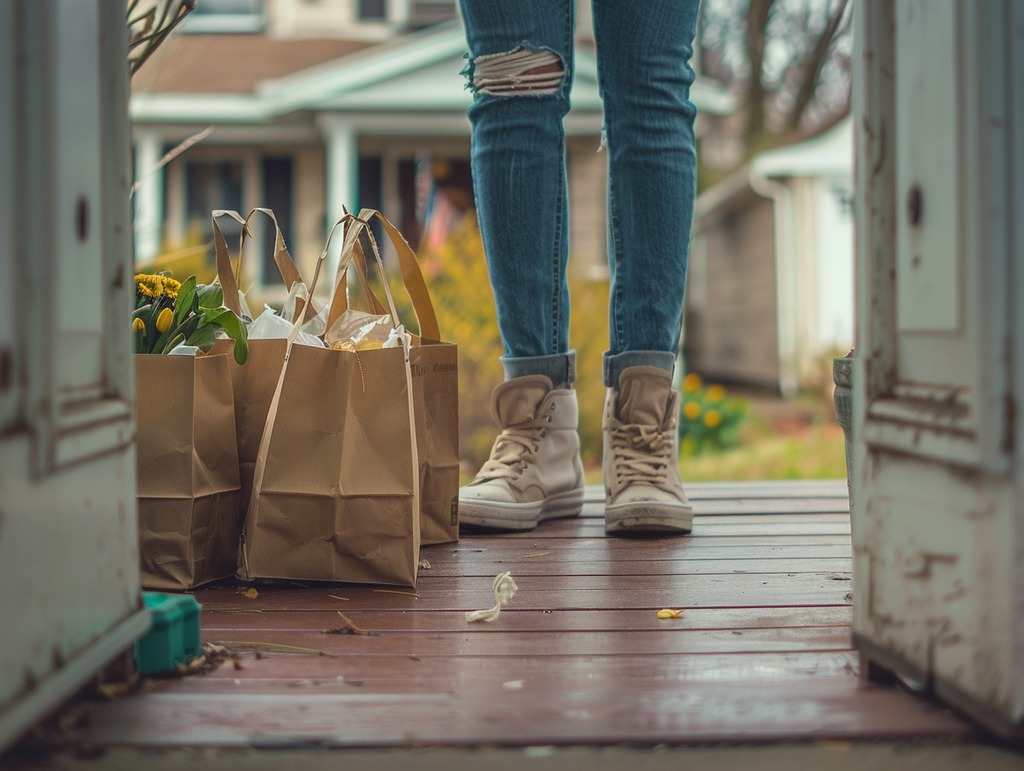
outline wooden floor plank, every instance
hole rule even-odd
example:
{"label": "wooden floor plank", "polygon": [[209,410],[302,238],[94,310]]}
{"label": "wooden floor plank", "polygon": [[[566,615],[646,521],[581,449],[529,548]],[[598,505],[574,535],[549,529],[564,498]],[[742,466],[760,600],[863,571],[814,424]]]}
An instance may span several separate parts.
{"label": "wooden floor plank", "polygon": [[[699,541],[705,537],[755,536],[760,535],[776,537],[783,536],[850,535],[850,524],[848,520],[834,522],[822,521],[802,522],[781,520],[777,521],[754,518],[749,522],[730,523],[727,518],[718,518],[714,521],[705,521],[695,515],[692,536],[674,539],[679,543]],[[562,520],[550,522],[542,529],[527,533],[510,532],[504,537],[517,539],[538,540],[566,537],[568,533],[578,533],[580,537],[604,537],[604,520],[584,519],[580,520]],[[469,529],[466,540],[471,541],[476,533]]]}
{"label": "wooden floor plank", "polygon": [[[805,514],[835,514],[844,515],[849,519],[849,503],[847,499],[835,498],[802,498],[798,499],[778,498],[752,499],[717,498],[700,501],[692,501],[695,519],[700,519],[706,516],[739,516],[743,515],[783,517]],[[598,518],[603,519],[604,501],[585,503],[582,515],[584,519]]]}
{"label": "wooden floor plank", "polygon": [[836,543],[754,544],[731,541],[720,541],[714,544],[702,543],[699,547],[634,549],[627,552],[615,549],[582,547],[566,540],[545,542],[543,551],[520,542],[497,541],[493,540],[487,543],[464,541],[457,545],[433,546],[421,550],[421,557],[432,566],[468,566],[480,562],[493,562],[525,564],[546,556],[569,571],[574,564],[604,564],[608,570],[625,570],[630,565],[642,566],[650,562],[678,563],[681,568],[694,561],[711,560],[728,560],[740,563],[752,560],[829,559],[840,558],[849,559],[853,554],[848,538]]}
{"label": "wooden floor plank", "polygon": [[711,629],[689,630],[680,627],[660,629],[570,632],[560,628],[560,622],[555,618],[547,630],[533,630],[528,633],[508,632],[499,639],[493,634],[477,634],[470,630],[448,632],[396,631],[373,635],[333,634],[328,631],[349,628],[339,619],[324,618],[333,625],[325,631],[269,630],[249,629],[241,640],[215,636],[215,640],[229,648],[259,644],[289,645],[321,651],[323,655],[338,657],[373,655],[433,657],[490,656],[500,657],[598,655],[655,656],[670,654],[748,653],[850,650],[851,644],[850,629],[836,626],[757,629]]}
{"label": "wooden floor plank", "polygon": [[[515,611],[511,623],[468,623],[463,612],[414,612],[388,613],[353,611],[341,612],[359,627],[378,632],[471,632],[475,634],[500,634],[548,631],[554,626],[566,632],[636,630],[768,629],[835,626],[849,629],[852,619],[852,608],[848,606],[817,606],[808,608],[699,608],[687,610],[680,618],[658,619],[656,611],[628,609],[619,611],[585,610],[565,611],[554,621],[548,611]],[[203,633],[210,639],[229,639],[227,635],[243,635],[249,630],[275,630],[282,633],[320,631],[341,624],[338,615],[319,611],[295,610],[277,610],[241,612],[235,610],[219,611],[206,608],[203,613]],[[511,618],[513,611],[506,610],[505,614]]]}
{"label": "wooden floor plank", "polygon": [[[830,578],[830,574],[769,574],[755,575],[739,573],[731,575],[641,576],[524,576],[517,580],[519,590],[513,599],[515,610],[603,609],[686,607],[756,607],[849,604],[850,580]],[[329,588],[301,588],[263,587],[255,600],[245,598],[246,588],[209,590],[198,595],[203,605],[211,609],[242,608],[252,610],[298,609],[335,611],[348,609],[379,610],[469,610],[493,606],[490,581],[477,578],[441,577],[435,581],[423,582],[417,590],[369,588],[352,586]]]}
{"label": "wooden floor plank", "polygon": [[753,547],[766,551],[778,547],[825,545],[850,547],[850,535],[774,535],[744,536],[734,535],[714,536],[706,534],[699,537],[668,539],[615,539],[600,535],[572,537],[570,532],[556,537],[535,534],[531,537],[509,535],[491,536],[468,535],[456,543],[433,545],[421,549],[421,555],[429,559],[437,553],[464,551],[506,550],[527,554],[543,549],[570,549],[581,554],[587,552],[607,555],[613,559],[669,558],[693,553],[698,554],[717,547]]}
{"label": "wooden floor plank", "polygon": [[915,709],[910,696],[891,689],[864,687],[849,679],[785,682],[687,684],[624,690],[604,681],[565,689],[557,683],[510,679],[499,685],[459,680],[443,691],[426,694],[349,692],[320,694],[314,687],[297,686],[292,693],[255,694],[209,693],[200,698],[191,695],[149,694],[144,710],[130,698],[120,701],[94,719],[91,735],[98,741],[121,739],[130,724],[133,745],[191,743],[198,737],[218,745],[292,746],[313,744],[342,747],[403,746],[421,744],[528,745],[542,735],[548,744],[692,743],[765,740],[784,734],[795,740],[860,738],[881,739],[970,735],[970,731],[952,715],[926,706]]}
{"label": "wooden floor plank", "polygon": [[847,556],[828,558],[791,557],[787,559],[775,558],[716,559],[712,558],[681,560],[607,561],[563,561],[557,552],[537,552],[532,555],[519,555],[504,559],[497,559],[485,554],[474,554],[472,558],[437,560],[429,562],[430,568],[421,569],[418,585],[422,586],[424,581],[431,581],[443,576],[460,576],[464,577],[493,576],[508,569],[515,576],[531,575],[598,576],[728,574],[741,573],[827,573],[850,571],[852,560]]}
{"label": "wooden floor plank", "polygon": [[367,656],[335,658],[304,654],[264,652],[258,659],[254,652],[242,652],[237,669],[231,662],[204,676],[150,682],[150,688],[179,694],[230,690],[249,681],[276,688],[285,683],[333,685],[387,692],[429,693],[450,689],[455,682],[501,685],[509,680],[539,681],[547,679],[569,690],[585,683],[606,682],[610,687],[645,688],[653,684],[704,682],[751,682],[796,680],[858,676],[859,659],[851,650],[789,652],[688,654],[647,657],[572,655],[565,657],[535,657],[505,658],[492,656],[436,657],[428,659],[412,656]]}

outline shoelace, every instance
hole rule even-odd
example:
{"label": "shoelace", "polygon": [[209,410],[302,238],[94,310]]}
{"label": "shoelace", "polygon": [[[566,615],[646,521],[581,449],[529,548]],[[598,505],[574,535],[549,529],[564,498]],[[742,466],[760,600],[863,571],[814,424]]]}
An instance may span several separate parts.
{"label": "shoelace", "polygon": [[516,478],[521,475],[527,464],[535,463],[539,440],[543,435],[546,429],[539,427],[523,428],[511,427],[505,429],[496,441],[489,460],[485,462],[476,477],[476,481],[504,478]]}
{"label": "shoelace", "polygon": [[635,425],[625,425],[611,429],[613,463],[619,481],[661,484],[667,480],[667,472],[672,459],[672,442],[665,433],[654,427]]}

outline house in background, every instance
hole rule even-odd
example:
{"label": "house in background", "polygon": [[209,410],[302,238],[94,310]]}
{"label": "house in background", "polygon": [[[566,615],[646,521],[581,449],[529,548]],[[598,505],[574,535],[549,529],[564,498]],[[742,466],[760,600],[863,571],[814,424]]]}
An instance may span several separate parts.
{"label": "house in background", "polygon": [[705,191],[697,199],[687,301],[685,357],[687,368],[717,380],[776,388],[787,397],[828,370],[833,356],[845,354],[853,345],[854,322],[853,203],[853,133],[850,119],[815,138],[761,154],[734,174]]}
{"label": "house in background", "polygon": [[[432,213],[449,220],[471,207],[469,123],[465,113],[471,99],[462,74],[466,42],[454,0],[204,0],[133,79],[131,104],[137,185],[135,196],[136,260],[146,262],[160,254],[208,244],[211,239],[210,210],[224,208],[246,211],[256,205],[274,208],[299,269],[307,276],[321,251],[327,229],[344,211],[366,206],[382,209],[416,248]],[[569,182],[571,238],[574,265],[589,275],[607,275],[605,204],[606,154],[599,152],[602,116],[588,2],[579,3],[577,55],[572,109],[565,122]],[[250,280],[268,300],[283,294],[269,247],[246,268]],[[731,97],[699,79],[690,93],[699,111],[722,114],[731,108]],[[213,131],[158,170],[163,155],[211,126]]]}

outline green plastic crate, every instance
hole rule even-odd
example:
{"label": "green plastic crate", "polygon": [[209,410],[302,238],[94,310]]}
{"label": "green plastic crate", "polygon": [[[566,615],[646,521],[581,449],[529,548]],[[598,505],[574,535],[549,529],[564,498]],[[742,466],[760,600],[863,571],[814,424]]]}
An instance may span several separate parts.
{"label": "green plastic crate", "polygon": [[177,595],[143,591],[143,602],[152,612],[152,625],[148,633],[135,642],[135,662],[137,671],[141,674],[150,674],[172,672],[177,664],[187,662],[201,653],[200,632],[200,618],[201,606],[192,595]]}

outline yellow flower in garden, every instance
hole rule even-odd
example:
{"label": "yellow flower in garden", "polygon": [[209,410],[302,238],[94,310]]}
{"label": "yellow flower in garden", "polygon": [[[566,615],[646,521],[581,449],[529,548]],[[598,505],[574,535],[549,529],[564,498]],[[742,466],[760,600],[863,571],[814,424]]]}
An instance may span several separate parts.
{"label": "yellow flower in garden", "polygon": [[721,422],[721,414],[716,410],[711,409],[704,415],[704,422],[707,427],[712,428],[718,426]]}
{"label": "yellow flower in garden", "polygon": [[697,420],[701,414],[701,408],[699,404],[693,401],[684,403],[683,413],[686,418],[690,420]]}
{"label": "yellow flower in garden", "polygon": [[145,324],[141,318],[134,318],[132,322],[132,327],[133,331],[138,332],[140,331],[145,332]]}
{"label": "yellow flower in garden", "polygon": [[157,331],[161,333],[166,332],[172,325],[174,317],[173,311],[169,308],[164,308],[158,315],[155,324]]}
{"label": "yellow flower in garden", "polygon": [[716,402],[721,402],[725,396],[725,389],[720,385],[713,385],[708,388],[706,395],[709,401]]}
{"label": "yellow flower in garden", "polygon": [[699,375],[695,373],[691,373],[686,375],[683,381],[683,390],[687,392],[694,392],[699,390],[702,385],[702,381]]}

